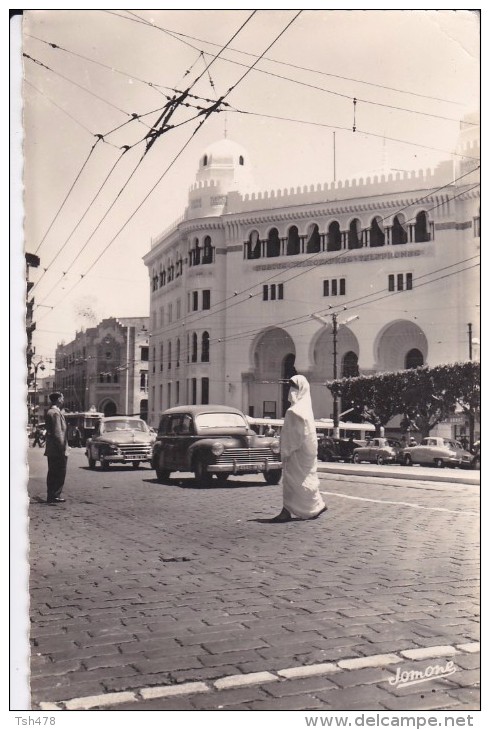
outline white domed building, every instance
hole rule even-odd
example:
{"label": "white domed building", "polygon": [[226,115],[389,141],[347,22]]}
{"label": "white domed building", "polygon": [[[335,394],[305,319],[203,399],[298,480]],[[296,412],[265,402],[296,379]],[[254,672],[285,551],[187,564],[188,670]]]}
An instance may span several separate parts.
{"label": "white domed building", "polygon": [[472,323],[472,335],[478,337],[479,273],[475,265],[480,247],[480,198],[478,165],[479,161],[479,126],[467,118],[462,125],[458,162],[449,160],[435,169],[375,176],[302,187],[254,192],[249,152],[227,138],[209,146],[201,155],[182,221],[154,240],[144,259],[150,278],[150,313],[149,422],[155,426],[163,409],[185,403],[220,403],[235,406],[252,416],[283,416],[286,406],[286,388],[279,382],[297,371],[310,380],[316,418],[331,417],[333,402],[324,382],[333,378],[333,328],[311,318],[313,312],[338,315],[337,357],[338,375],[364,374],[468,360],[468,324]]}

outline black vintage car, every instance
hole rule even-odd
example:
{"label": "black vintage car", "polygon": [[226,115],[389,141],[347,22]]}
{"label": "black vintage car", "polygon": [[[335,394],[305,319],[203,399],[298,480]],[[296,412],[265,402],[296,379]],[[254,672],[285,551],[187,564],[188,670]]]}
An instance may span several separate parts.
{"label": "black vintage car", "polygon": [[194,472],[196,483],[200,486],[210,486],[214,475],[219,483],[225,483],[230,475],[255,474],[262,473],[268,484],[278,484],[282,474],[279,439],[272,437],[258,436],[251,428],[242,412],[234,408],[220,405],[192,405],[170,408],[162,414],[154,447],[151,462],[159,481],[165,482],[173,471]]}
{"label": "black vintage car", "polygon": [[352,462],[353,450],[359,446],[362,442],[358,442],[351,440],[336,438],[328,436],[322,436],[318,442],[318,459],[322,461],[329,462],[337,461]]}

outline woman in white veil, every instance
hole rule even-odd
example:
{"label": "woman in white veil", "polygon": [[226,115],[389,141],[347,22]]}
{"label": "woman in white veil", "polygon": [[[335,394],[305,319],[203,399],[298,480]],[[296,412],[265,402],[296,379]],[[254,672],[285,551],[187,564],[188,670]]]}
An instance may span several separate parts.
{"label": "woman in white veil", "polygon": [[317,518],[327,510],[319,491],[319,481],[317,473],[317,437],[312,408],[309,383],[303,375],[295,375],[290,380],[289,400],[291,404],[286,413],[281,434],[281,454],[283,465],[282,485],[283,489],[283,510],[270,522],[286,522],[292,519],[292,515],[304,520]]}

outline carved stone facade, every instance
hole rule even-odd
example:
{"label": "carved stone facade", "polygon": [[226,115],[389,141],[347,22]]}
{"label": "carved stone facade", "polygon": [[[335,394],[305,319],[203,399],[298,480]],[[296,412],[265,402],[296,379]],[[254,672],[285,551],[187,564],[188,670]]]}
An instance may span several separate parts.
{"label": "carved stone facade", "polygon": [[64,393],[66,410],[71,412],[88,410],[95,405],[95,410],[106,415],[126,414],[137,415],[146,419],[148,414],[148,317],[133,317],[131,318],[110,318],[102,320],[97,326],[77,333],[73,341],[66,344],[59,344],[56,349],[55,382],[56,389]]}
{"label": "carved stone facade", "polygon": [[[156,426],[161,411],[176,404],[211,402],[237,406],[250,415],[283,414],[286,406],[284,385],[279,381],[297,370],[310,379],[316,417],[329,417],[333,408],[325,383],[334,374],[332,313],[338,316],[337,369],[339,376],[401,369],[422,364],[434,365],[468,359],[467,323],[478,338],[479,314],[479,275],[477,266],[480,244],[479,125],[466,121],[464,145],[458,146],[458,163],[444,162],[436,170],[375,177],[296,189],[251,193],[246,172],[248,153],[228,139],[214,145],[201,156],[196,183],[190,189],[188,207],[179,222],[152,241],[152,248],[144,258],[150,277],[150,320],[149,423]],[[313,312],[324,315],[327,325],[310,318]]]}

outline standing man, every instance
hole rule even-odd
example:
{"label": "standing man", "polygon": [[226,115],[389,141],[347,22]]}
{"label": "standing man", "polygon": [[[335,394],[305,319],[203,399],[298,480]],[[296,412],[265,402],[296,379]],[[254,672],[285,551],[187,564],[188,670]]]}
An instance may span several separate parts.
{"label": "standing man", "polygon": [[52,504],[62,503],[66,501],[61,495],[65,480],[66,474],[68,445],[67,444],[67,429],[66,422],[61,410],[64,400],[63,393],[55,392],[49,395],[51,406],[46,415],[45,421],[46,429],[46,443],[45,454],[48,460],[47,487],[47,503]]}

